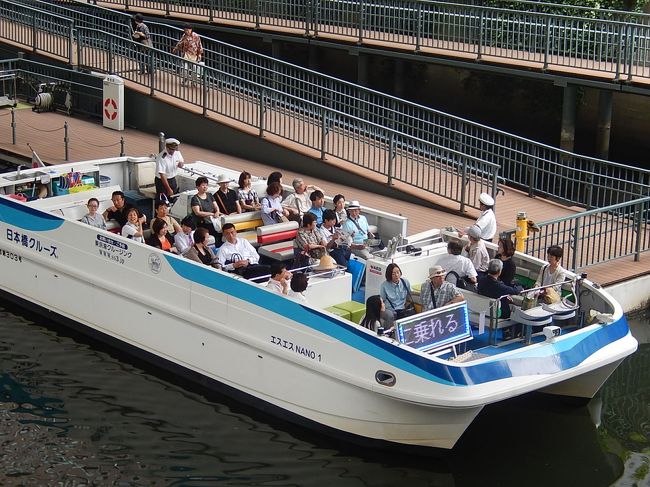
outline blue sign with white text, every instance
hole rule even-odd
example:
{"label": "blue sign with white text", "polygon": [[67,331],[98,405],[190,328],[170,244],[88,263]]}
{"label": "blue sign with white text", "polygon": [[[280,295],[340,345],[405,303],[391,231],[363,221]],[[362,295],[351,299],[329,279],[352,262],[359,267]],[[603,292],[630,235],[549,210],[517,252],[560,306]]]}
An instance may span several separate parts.
{"label": "blue sign with white text", "polygon": [[396,330],[396,336],[399,342],[421,351],[437,348],[441,348],[446,345],[472,336],[471,328],[469,322],[466,303],[459,303],[449,306],[432,310],[397,321],[395,326]]}

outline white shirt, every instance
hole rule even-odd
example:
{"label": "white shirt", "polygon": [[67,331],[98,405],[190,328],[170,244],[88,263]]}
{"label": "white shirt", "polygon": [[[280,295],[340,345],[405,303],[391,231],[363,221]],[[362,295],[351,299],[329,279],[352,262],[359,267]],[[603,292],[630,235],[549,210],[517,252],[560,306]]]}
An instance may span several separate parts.
{"label": "white shirt", "polygon": [[471,261],[474,267],[477,272],[487,272],[488,264],[490,259],[484,242],[481,240],[476,243],[472,243],[470,246],[469,253],[463,250],[463,255],[467,256]]}
{"label": "white shirt", "polygon": [[[257,264],[259,261],[259,256],[253,246],[245,239],[237,237],[234,244],[227,241],[224,242],[220,248],[218,254],[218,260],[223,270],[230,271],[234,271],[234,265],[232,262],[227,264],[225,263],[232,260],[249,260],[249,264]],[[232,259],[234,255],[236,259]]]}
{"label": "white shirt", "polygon": [[176,177],[177,173],[177,168],[182,166],[184,162],[183,155],[177,150],[170,156],[165,149],[156,157],[156,177],[159,178],[161,173],[165,174],[166,178],[168,179]]}
{"label": "white shirt", "polygon": [[293,193],[286,197],[282,202],[283,205],[287,207],[297,208],[301,215],[307,212],[311,207],[310,194],[314,191],[305,191],[301,194]]}
{"label": "white shirt", "polygon": [[284,290],[284,289],[281,282],[270,278],[266,285],[267,288],[272,291],[278,294],[285,295]]}
{"label": "white shirt", "polygon": [[128,221],[122,228],[121,235],[132,239],[137,242],[144,243],[144,238],[141,236],[136,238],[135,234],[138,233],[138,227]]}
{"label": "white shirt", "polygon": [[440,259],[438,262],[447,273],[454,271],[461,279],[466,276],[470,278],[476,278],[477,274],[476,270],[470,259],[461,255],[456,255],[448,254]]}
{"label": "white shirt", "polygon": [[495,215],[493,209],[489,209],[482,212],[475,224],[481,229],[481,238],[484,239],[491,240],[497,232],[497,224]]}
{"label": "white shirt", "polygon": [[288,297],[289,297],[301,303],[306,304],[307,304],[307,300],[305,296],[302,292],[296,292],[291,289],[289,289],[288,293]]}
{"label": "white shirt", "polygon": [[193,231],[188,234],[183,233],[185,232],[178,232],[174,237],[174,245],[177,249],[181,255],[185,253],[194,244],[193,239],[194,232]]}

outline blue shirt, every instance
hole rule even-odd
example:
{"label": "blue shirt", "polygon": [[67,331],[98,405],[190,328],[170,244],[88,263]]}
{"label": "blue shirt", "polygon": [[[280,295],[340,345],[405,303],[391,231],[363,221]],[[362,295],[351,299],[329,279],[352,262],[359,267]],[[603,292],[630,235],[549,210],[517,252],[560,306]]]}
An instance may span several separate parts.
{"label": "blue shirt", "polygon": [[409,281],[402,277],[399,282],[396,284],[391,281],[384,281],[380,288],[380,295],[384,302],[387,310],[394,311],[404,309],[406,300],[410,289],[410,285]]}
{"label": "blue shirt", "polygon": [[314,214],[316,217],[316,222],[319,227],[322,223],[323,217],[323,208],[316,208],[312,206],[308,211],[310,213]]}
{"label": "blue shirt", "polygon": [[357,220],[358,228],[352,218],[348,218],[342,226],[342,228],[345,232],[350,234],[354,233],[352,240],[354,244],[364,244],[364,242],[368,237],[369,226],[366,218],[362,215],[360,215]]}

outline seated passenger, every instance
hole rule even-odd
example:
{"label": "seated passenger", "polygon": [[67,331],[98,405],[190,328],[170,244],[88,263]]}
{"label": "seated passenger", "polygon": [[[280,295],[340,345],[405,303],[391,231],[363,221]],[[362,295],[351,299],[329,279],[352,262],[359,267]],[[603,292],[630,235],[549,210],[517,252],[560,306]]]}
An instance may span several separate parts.
{"label": "seated passenger", "polygon": [[[155,208],[155,217],[164,221],[167,225],[167,231],[172,235],[174,235],[181,232],[181,227],[176,219],[169,215],[169,207],[167,201],[161,201],[156,201]],[[150,227],[153,232],[153,219],[150,226]]]}
{"label": "seated passenger", "polygon": [[387,326],[392,326],[395,319],[399,319],[405,316],[405,309],[407,305],[407,299],[411,299],[410,294],[410,284],[408,280],[402,277],[401,269],[397,264],[392,263],[387,266],[385,273],[385,279],[380,288],[380,295],[385,305],[386,310],[384,320]]}
{"label": "seated passenger", "polygon": [[447,274],[454,272],[459,279],[463,279],[475,286],[477,283],[477,272],[469,258],[461,255],[463,248],[461,243],[455,240],[450,240],[447,245],[447,251],[448,255],[444,256],[439,260],[438,264],[445,270]]}
{"label": "seated passenger", "polygon": [[138,210],[135,208],[131,208],[126,212],[127,220],[126,224],[122,227],[121,231],[121,235],[133,240],[137,242],[144,243],[142,223],[139,217]]}
{"label": "seated passenger", "polygon": [[506,285],[513,286],[516,273],[516,265],[512,257],[514,256],[515,250],[514,244],[510,238],[500,238],[498,242],[498,249],[495,258],[500,259],[503,264],[503,269],[500,276],[500,280],[506,284]]}
{"label": "seated passenger", "polygon": [[88,213],[81,218],[81,222],[91,226],[105,230],[107,229],[106,223],[103,216],[97,212],[99,206],[99,202],[97,198],[90,198],[87,203]]}
{"label": "seated passenger", "polygon": [[174,238],[174,244],[179,254],[184,255],[194,244],[193,238],[195,227],[194,221],[192,216],[188,215],[181,221],[181,232],[177,232]]}
{"label": "seated passenger", "polygon": [[351,255],[349,248],[351,241],[343,238],[343,236],[336,226],[336,214],[334,210],[326,209],[323,213],[323,222],[319,229],[322,239],[326,242],[326,247],[330,255],[337,263],[339,265],[347,267],[349,259]]}
{"label": "seated passenger", "polygon": [[236,191],[228,187],[229,183],[233,181],[225,175],[222,174],[218,176],[217,181],[219,188],[214,194],[214,198],[217,203],[220,213],[227,215],[242,213],[242,210],[240,206],[238,196]]}
{"label": "seated passenger", "polygon": [[305,294],[304,294],[308,287],[308,278],[306,274],[302,272],[298,272],[293,274],[290,282],[290,288],[288,292],[288,296],[301,303],[306,304],[307,300]]}
{"label": "seated passenger", "polygon": [[238,182],[239,188],[237,193],[240,206],[244,212],[256,211],[261,209],[261,204],[257,192],[251,187],[251,174],[245,171],[240,174]]}
{"label": "seated passenger", "polygon": [[262,199],[261,206],[261,214],[264,226],[288,221],[289,211],[283,208],[281,201],[282,188],[279,182],[274,182],[269,184],[266,191],[267,196]]}
{"label": "seated passenger", "polygon": [[168,251],[174,253],[178,253],[177,249],[174,246],[174,236],[171,235],[168,230],[167,223],[163,220],[159,218],[155,218],[152,223],[152,233],[146,243],[151,246],[162,249],[164,251]]}
{"label": "seated passenger", "polygon": [[[120,226],[124,226],[127,222],[127,216],[128,212],[132,207],[126,204],[124,192],[120,191],[113,191],[111,200],[112,198],[113,205],[104,211],[103,216],[106,221],[110,220],[114,220],[118,222]],[[140,223],[142,224],[146,223],[146,217],[138,212]]]}
{"label": "seated passenger", "polygon": [[[558,284],[553,287],[558,294],[561,292],[561,285],[567,278],[565,269],[559,264],[563,256],[563,249],[556,245],[552,245],[547,250],[547,258],[548,264],[544,266],[536,282],[534,287],[545,286],[553,284]],[[544,290],[542,290],[541,295],[545,294]]]}
{"label": "seated passenger", "polygon": [[333,197],[334,210],[336,215],[337,221],[336,226],[339,227],[347,220],[347,211],[345,207],[346,202],[345,198],[342,194],[338,194]]}
{"label": "seated passenger", "polygon": [[481,232],[479,228],[474,225],[469,228],[467,232],[470,242],[464,249],[464,255],[470,259],[478,275],[483,275],[486,273],[489,260],[489,255],[484,242],[481,238]]}
{"label": "seated passenger", "polygon": [[324,196],[323,192],[319,190],[314,190],[310,196],[311,206],[308,211],[316,216],[316,223],[319,228],[322,223],[323,217]]}
{"label": "seated passenger", "polygon": [[220,216],[219,208],[213,196],[208,191],[208,181],[207,177],[202,176],[197,178],[195,183],[198,193],[191,198],[190,204],[193,214],[196,227],[204,228],[217,239],[218,233],[215,229],[212,219]]}
{"label": "seated passenger", "polygon": [[301,217],[308,211],[311,206],[310,197],[313,192],[317,190],[322,192],[321,188],[314,185],[306,185],[302,178],[297,178],[293,180],[292,185],[295,192],[287,196],[282,202],[283,206],[296,216]]}
{"label": "seated passenger", "polygon": [[288,295],[289,283],[293,275],[286,269],[286,265],[282,262],[275,262],[271,266],[270,272],[271,276],[265,287],[278,294],[285,295]]}
{"label": "seated passenger", "polygon": [[358,201],[352,201],[348,207],[348,217],[345,222],[341,227],[341,230],[352,236],[352,243],[350,247],[351,252],[367,261],[371,256],[370,252],[366,246],[365,241],[370,238],[374,238],[374,234],[369,231],[369,226],[366,217],[360,214],[361,207]]}
{"label": "seated passenger", "polygon": [[489,261],[487,275],[478,277],[478,293],[485,296],[496,299],[505,296],[501,300],[500,306],[501,310],[501,318],[506,319],[510,317],[510,308],[509,304],[512,300],[510,296],[518,294],[524,289],[520,286],[509,286],[499,280],[503,267],[502,261],[498,259],[493,259]]}
{"label": "seated passenger", "polygon": [[[367,298],[366,303],[366,311],[359,324],[363,327],[367,328],[375,332],[377,332],[379,328],[383,326],[382,321],[382,317],[385,312],[385,303],[379,295],[372,295]],[[392,329],[391,330],[387,330],[389,333]]]}
{"label": "seated passenger", "polygon": [[301,263],[300,268],[304,265],[313,265],[317,263],[322,256],[326,254],[326,244],[316,226],[316,216],[312,213],[305,213],[303,217],[303,226],[298,231],[294,243],[294,248],[296,255],[300,253],[308,257],[308,262]]}
{"label": "seated passenger", "polygon": [[440,265],[435,265],[429,269],[429,279],[421,284],[420,299],[422,306],[422,312],[427,311],[447,305],[464,301],[464,296],[454,284],[445,280],[446,270]]}
{"label": "seated passenger", "polygon": [[245,239],[237,237],[237,232],[233,223],[227,223],[223,225],[222,231],[224,242],[220,248],[218,255],[219,263],[222,269],[242,276],[247,279],[261,276],[268,275],[270,271],[270,267],[266,265],[259,265],[259,255],[253,246]]}
{"label": "seated passenger", "polygon": [[211,248],[206,244],[207,238],[209,234],[208,230],[202,227],[200,227],[195,230],[193,239],[195,243],[185,252],[184,257],[197,262],[217,268],[219,268],[219,263],[217,258]]}

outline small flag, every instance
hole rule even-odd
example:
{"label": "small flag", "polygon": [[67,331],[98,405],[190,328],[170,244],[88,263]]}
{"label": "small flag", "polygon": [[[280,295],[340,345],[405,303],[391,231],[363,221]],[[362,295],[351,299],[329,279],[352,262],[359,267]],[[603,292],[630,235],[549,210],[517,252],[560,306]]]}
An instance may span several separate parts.
{"label": "small flag", "polygon": [[34,150],[28,142],[28,146],[32,152],[32,160],[31,158],[32,168],[46,167],[45,166],[45,165],[38,155]]}

